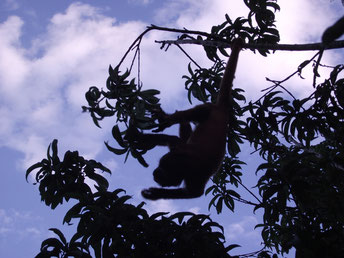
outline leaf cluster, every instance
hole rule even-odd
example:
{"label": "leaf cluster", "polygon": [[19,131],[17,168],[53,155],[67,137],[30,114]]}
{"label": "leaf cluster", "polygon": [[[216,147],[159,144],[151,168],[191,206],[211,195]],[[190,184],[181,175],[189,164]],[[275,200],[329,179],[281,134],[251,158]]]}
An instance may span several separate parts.
{"label": "leaf cluster", "polygon": [[47,206],[51,206],[52,209],[63,203],[63,199],[69,202],[70,198],[80,200],[89,198],[92,193],[90,187],[85,181],[85,176],[97,185],[94,186],[100,191],[106,190],[108,187],[108,182],[104,177],[95,171],[99,170],[111,173],[111,171],[100,163],[93,160],[87,160],[80,156],[79,155],[77,150],[73,152],[69,151],[66,152],[62,161],[58,158],[57,140],[55,139],[49,146],[47,152],[47,158],[33,165],[27,169],[26,176],[27,181],[29,176],[34,171],[38,169],[35,175],[35,184],[39,183],[39,191],[41,196],[41,200],[44,201]]}
{"label": "leaf cluster", "polygon": [[105,118],[115,116],[117,122],[125,125],[125,127],[121,132],[119,126],[115,125],[112,130],[112,134],[114,138],[120,146],[120,149],[112,147],[107,143],[105,143],[108,150],[118,155],[126,154],[127,158],[129,153],[140,162],[144,166],[148,166],[142,156],[150,148],[147,146],[138,146],[135,142],[131,140],[132,132],[137,129],[146,130],[157,127],[156,119],[153,115],[156,110],[160,109],[159,99],[155,96],[160,93],[158,90],[151,89],[147,90],[142,90],[142,86],[135,83],[135,79],[128,80],[130,74],[128,70],[122,74],[117,66],[113,69],[110,64],[109,69],[109,76],[106,83],[107,91],[101,90],[94,86],[90,87],[89,91],[85,95],[87,101],[89,106],[82,106],[84,112],[89,112],[95,124],[100,127],[99,122]]}
{"label": "leaf cluster", "polygon": [[135,83],[135,79],[127,80],[130,75],[128,70],[122,74],[117,65],[114,69],[110,64],[109,69],[109,76],[106,82],[107,91],[101,90],[94,86],[90,87],[89,91],[85,95],[89,107],[83,106],[83,111],[89,112],[95,124],[100,127],[99,122],[106,117],[110,117],[116,115],[117,122],[123,122],[127,124],[130,122],[138,128],[143,129],[150,129],[156,126],[151,117],[151,111],[159,107],[159,99],[155,95],[159,94],[159,90],[142,90],[142,86]]}
{"label": "leaf cluster", "polygon": [[[247,18],[243,17],[238,17],[233,21],[227,14],[225,15],[226,21],[219,25],[212,27],[210,36],[206,37],[198,36],[196,40],[205,40],[209,41],[213,40],[218,41],[232,42],[236,37],[240,37],[246,42],[252,44],[275,44],[279,42],[280,38],[279,33],[275,25],[275,12],[281,10],[276,0],[245,0],[244,2],[249,9],[250,10]],[[223,55],[228,56],[227,51],[222,47],[217,48],[215,47],[205,46],[204,48],[209,59],[213,61],[219,60],[218,51]],[[258,50],[261,55],[265,56],[270,53],[266,48]],[[191,38],[185,36],[182,38]]]}
{"label": "leaf cluster", "polygon": [[213,185],[208,188],[205,193],[207,194],[211,193],[213,196],[212,200],[209,203],[208,210],[213,206],[216,210],[219,215],[222,212],[223,204],[230,210],[234,213],[235,205],[235,200],[238,200],[242,197],[236,191],[227,188],[229,184],[238,187],[239,183],[241,183],[241,179],[242,173],[239,171],[243,168],[240,166],[246,164],[239,160],[233,158],[225,157],[225,158],[220,169],[213,177],[212,182],[213,180]]}
{"label": "leaf cluster", "polygon": [[[57,153],[57,143],[55,139],[48,149],[48,159],[36,164],[28,169],[27,176],[35,169],[40,168],[36,175],[42,198],[48,206],[55,208],[58,203],[62,203],[62,198],[73,198],[78,201],[65,215],[63,222],[71,225],[71,221],[77,221],[77,231],[68,242],[62,232],[55,228],[49,229],[58,236],[46,239],[42,243],[40,252],[37,257],[130,257],[209,257],[213,255],[217,257],[231,257],[227,252],[238,245],[232,245],[225,247],[223,229],[218,223],[214,222],[206,215],[196,215],[190,212],[182,212],[171,215],[167,213],[157,213],[150,216],[144,208],[143,202],[136,206],[127,203],[131,196],[121,194],[124,190],[118,189],[111,192],[107,190],[108,183],[105,178],[95,177],[94,168],[100,168],[110,173],[105,167],[98,163],[87,161],[73,152],[67,152],[64,161],[60,162]],[[86,178],[96,181],[98,185],[94,194],[84,182]],[[70,185],[74,186],[74,192],[71,191]],[[50,177],[50,184],[45,183]],[[50,147],[54,151],[50,155]],[[55,186],[63,184],[59,189]],[[45,191],[41,190],[43,184]]]}
{"label": "leaf cluster", "polygon": [[246,107],[251,116],[247,118],[247,126],[244,132],[247,138],[266,162],[261,164],[257,170],[265,172],[256,184],[263,201],[255,209],[264,209],[264,223],[258,226],[263,228],[262,236],[266,245],[284,253],[289,251],[291,247],[296,247],[299,252],[307,257],[317,254],[323,257],[334,257],[343,252],[342,248],[333,249],[333,247],[344,246],[344,221],[341,214],[344,210],[344,158],[343,140],[344,114],[341,92],[343,85],[343,79],[338,76],[343,67],[339,65],[333,69],[329,79],[318,85],[313,94],[306,98],[292,101],[284,99],[279,91],[274,91],[267,94],[259,102],[251,103]]}

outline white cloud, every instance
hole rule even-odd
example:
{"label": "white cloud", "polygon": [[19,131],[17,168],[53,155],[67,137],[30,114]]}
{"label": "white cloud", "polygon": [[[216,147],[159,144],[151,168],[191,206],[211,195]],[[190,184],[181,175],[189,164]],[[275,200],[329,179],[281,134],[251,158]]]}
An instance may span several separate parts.
{"label": "white cloud", "polygon": [[[146,201],[146,205],[144,207],[150,215],[160,212],[166,212],[170,213],[167,216],[177,213],[177,212],[181,212],[185,211],[185,207],[182,207],[181,203],[177,201],[173,200],[169,200],[162,199],[155,201]],[[187,211],[197,214],[201,213],[201,211],[200,207],[194,206],[195,207],[187,208]],[[137,195],[142,195],[139,193],[137,193]],[[189,204],[191,205],[190,201]]]}
{"label": "white cloud", "polygon": [[19,212],[15,210],[11,209],[11,210],[0,209],[0,239],[6,239],[8,235],[20,237],[38,237],[41,235],[41,231],[37,227],[28,225],[32,224],[36,224],[40,219],[39,217],[35,217],[29,212]]}
{"label": "white cloud", "polygon": [[[81,114],[80,106],[85,104],[84,94],[91,85],[104,86],[108,63],[116,64],[132,42],[145,29],[145,24],[136,21],[119,23],[115,19],[102,14],[102,10],[86,4],[74,3],[69,6],[65,12],[56,14],[52,18],[45,33],[33,40],[31,48],[26,49],[20,43],[24,21],[20,17],[12,16],[0,25],[0,113],[2,120],[0,127],[0,145],[16,149],[25,153],[23,168],[43,158],[47,147],[53,138],[60,139],[60,154],[67,149],[78,150],[87,157],[94,157],[104,148],[103,141],[109,138],[107,134],[113,122],[108,120],[103,123],[103,131],[96,128],[87,114]],[[186,66],[189,61],[177,48],[171,47],[168,52],[162,52],[153,40],[174,38],[175,35],[158,32],[152,32],[145,37],[141,49],[141,77],[146,88],[160,88],[163,107],[167,107],[167,113],[184,106],[187,101],[179,96],[185,96],[184,83],[181,77],[186,71]],[[230,1],[215,0],[211,2],[203,0],[177,0],[166,2],[165,6],[157,12],[155,18],[158,24],[201,30],[209,30],[212,25],[221,23],[224,19],[224,13],[227,12],[233,17],[246,15],[248,10],[242,3],[233,5]],[[246,50],[241,56],[235,85],[245,88],[250,97],[257,96],[258,91],[270,85],[265,82],[265,75],[274,79],[281,79],[293,72],[301,62],[313,54],[308,53],[296,54],[287,53],[272,55],[265,59]],[[330,12],[324,2],[320,7],[311,1],[289,1],[282,6],[282,11],[279,15],[282,39],[292,42],[303,42],[319,36]],[[185,46],[201,65],[207,62],[201,47]],[[289,86],[301,93],[306,91],[310,81],[299,81]],[[302,15],[298,15],[297,10],[302,10]]]}
{"label": "white cloud", "polygon": [[206,0],[175,0],[173,1],[166,1],[161,9],[157,10],[154,18],[157,23],[163,23],[180,28],[185,28],[189,29],[210,31],[210,30],[213,25],[217,25],[223,23],[225,18],[225,14],[228,13],[230,17],[234,18],[244,16],[248,13],[248,10],[242,1],[236,1],[234,5],[233,2],[229,1],[215,0],[210,2]]}
{"label": "white cloud", "polygon": [[[281,7],[281,11],[277,13],[277,26],[281,32],[281,39],[283,43],[314,43],[314,41],[320,41],[323,31],[338,17],[333,10],[334,6],[328,1],[317,1],[316,3],[313,1],[281,1],[279,3]],[[336,4],[340,4],[338,0]]]}
{"label": "white cloud", "polygon": [[131,4],[146,5],[153,3],[154,0],[128,0],[128,3]]}
{"label": "white cloud", "polygon": [[[272,84],[266,82],[265,77],[269,77],[270,79],[281,80],[293,73],[302,62],[312,57],[316,52],[299,52],[281,51],[267,57],[263,57],[257,54],[255,56],[250,50],[244,50],[240,57],[236,79],[234,84],[245,89],[248,99],[255,98],[262,94],[258,92]],[[156,15],[155,19],[166,23],[170,26],[180,28],[185,27],[189,29],[209,31],[212,25],[221,24],[224,20],[224,15],[226,11],[234,21],[235,17],[246,16],[248,12],[247,8],[241,0],[235,3],[228,1],[215,0],[210,3],[204,0],[177,0],[175,1],[167,1],[163,9],[159,10]],[[330,4],[326,1],[314,4],[314,1],[294,1],[280,2],[281,10],[276,15],[278,21],[277,25],[281,35],[282,43],[306,43],[319,41],[323,31],[329,23],[329,16],[338,17],[335,13],[335,6]],[[295,91],[297,96],[307,96],[312,89],[311,85],[312,77],[312,67],[308,67],[302,75],[306,75],[307,80],[301,80],[296,77],[288,81],[286,85],[291,91]],[[206,63],[202,49],[196,46],[191,46],[189,50],[187,46],[183,45],[201,65]],[[327,52],[322,61],[331,63],[333,56]]]}
{"label": "white cloud", "polygon": [[258,223],[258,221],[256,217],[250,216],[244,216],[244,217],[241,222],[230,224],[229,226],[225,227],[225,231],[226,239],[230,242],[240,239],[256,240],[256,241],[260,239],[260,233],[253,229]]}
{"label": "white cloud", "polygon": [[63,13],[57,14],[52,18],[46,33],[34,41],[32,49],[24,49],[20,44],[21,28],[24,23],[19,17],[12,16],[0,25],[0,112],[3,120],[0,127],[0,145],[14,148],[25,153],[24,168],[36,161],[38,157],[42,158],[50,141],[54,138],[61,138],[62,150],[78,148],[82,155],[95,156],[103,147],[102,139],[107,131],[97,129],[93,124],[89,116],[81,113],[81,105],[85,105],[84,94],[92,84],[103,86],[107,75],[107,68],[108,64],[118,60],[131,42],[144,28],[143,24],[136,22],[129,22],[125,24],[116,24],[115,19],[103,16],[99,9],[86,5],[78,3],[72,5]]}
{"label": "white cloud", "polygon": [[40,236],[41,235],[41,231],[36,228],[32,227],[27,228],[25,230],[25,234],[30,235],[32,237]]}
{"label": "white cloud", "polygon": [[18,2],[15,0],[6,0],[5,3],[5,8],[10,11],[12,11],[16,10],[20,7]]}
{"label": "white cloud", "polygon": [[118,163],[116,161],[112,160],[108,160],[104,162],[103,161],[104,166],[105,166],[109,169],[110,169],[112,173],[118,168]]}
{"label": "white cloud", "polygon": [[176,213],[178,210],[173,201],[169,200],[165,200],[164,199],[151,202],[153,201],[148,202],[144,207],[150,215],[154,214],[158,212],[169,212],[169,215]]}
{"label": "white cloud", "polygon": [[10,224],[13,220],[13,218],[12,218],[6,214],[6,211],[2,209],[0,209],[0,225],[2,225],[2,226]]}
{"label": "white cloud", "polygon": [[193,213],[196,214],[200,214],[201,212],[201,211],[200,207],[193,207],[188,210],[188,211]]}

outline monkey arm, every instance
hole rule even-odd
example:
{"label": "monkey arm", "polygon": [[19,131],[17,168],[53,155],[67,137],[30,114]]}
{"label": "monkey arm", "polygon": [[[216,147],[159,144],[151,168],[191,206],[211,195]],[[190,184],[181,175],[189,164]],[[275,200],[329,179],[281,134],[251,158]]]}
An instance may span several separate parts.
{"label": "monkey arm", "polygon": [[327,44],[335,40],[341,36],[344,32],[344,17],[342,17],[334,24],[326,29],[322,36],[322,42],[326,44]]}
{"label": "monkey arm", "polygon": [[238,61],[239,53],[241,49],[244,42],[241,38],[238,38],[233,41],[231,54],[226,66],[224,74],[220,84],[220,89],[218,95],[217,101],[217,105],[223,107],[228,106],[231,94],[233,83],[233,82]]}
{"label": "monkey arm", "polygon": [[176,111],[175,113],[167,115],[164,118],[160,123],[159,128],[155,130],[155,132],[159,132],[164,130],[166,128],[178,123],[183,123],[191,121],[193,122],[197,122],[199,123],[207,119],[211,111],[214,106],[214,104],[208,103],[200,105],[199,105],[187,110],[181,111]]}
{"label": "monkey arm", "polygon": [[144,198],[152,200],[165,199],[180,199],[195,198],[199,197],[203,195],[204,191],[205,190],[201,189],[198,191],[190,191],[186,188],[179,188],[173,189],[159,188],[151,187],[151,188],[143,190],[141,193]]}

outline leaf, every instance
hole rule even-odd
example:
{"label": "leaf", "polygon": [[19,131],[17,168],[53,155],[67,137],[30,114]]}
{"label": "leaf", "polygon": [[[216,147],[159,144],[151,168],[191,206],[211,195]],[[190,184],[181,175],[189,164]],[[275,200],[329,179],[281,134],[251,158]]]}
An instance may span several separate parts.
{"label": "leaf", "polygon": [[112,131],[112,135],[113,137],[118,143],[121,147],[125,147],[125,143],[124,142],[120,131],[118,125],[114,125],[116,126],[113,126]]}
{"label": "leaf", "polygon": [[206,195],[208,195],[212,190],[216,188],[216,187],[217,186],[214,185],[210,186],[210,187],[206,189],[205,194]]}
{"label": "leaf", "polygon": [[160,94],[160,91],[155,89],[150,89],[142,91],[141,90],[140,95],[142,95],[147,96]]}
{"label": "leaf", "polygon": [[191,67],[191,61],[188,65],[188,70],[191,76],[193,77],[194,75],[194,73]]}
{"label": "leaf", "polygon": [[131,153],[133,157],[137,159],[142,166],[146,167],[150,166],[148,164],[143,157],[138,151],[133,149],[132,151],[131,149]]}
{"label": "leaf", "polygon": [[240,198],[241,197],[240,194],[239,195],[236,191],[232,190],[227,190],[227,193],[231,195],[232,196],[237,197],[235,198]]}
{"label": "leaf", "polygon": [[80,243],[76,242],[78,239],[82,237],[82,233],[81,235],[79,232],[75,233],[72,237],[70,241],[70,245],[76,244],[74,245],[82,247],[85,249],[87,249],[87,247],[84,243]]}
{"label": "leaf", "polygon": [[129,70],[127,69],[125,73],[120,76],[122,81],[124,81],[130,74]]}
{"label": "leaf", "polygon": [[65,237],[64,236],[64,235],[59,229],[55,228],[51,228],[48,230],[52,231],[57,235],[58,235],[64,245],[67,245],[67,242]]}
{"label": "leaf", "polygon": [[[102,258],[101,255],[101,242],[99,241],[95,242],[97,243],[92,243],[91,245],[94,250],[95,256],[97,258]],[[93,233],[92,235],[94,235]],[[91,242],[91,239],[90,240]]]}
{"label": "leaf", "polygon": [[273,165],[270,163],[263,163],[261,164],[260,164],[256,170],[256,172],[260,171],[261,170],[265,170],[271,168],[273,168]]}
{"label": "leaf", "polygon": [[225,250],[228,252],[233,249],[238,247],[242,247],[240,245],[236,244],[231,244],[233,245],[229,245],[228,248],[227,246]]}
{"label": "leaf", "polygon": [[228,57],[229,57],[228,53],[227,52],[224,48],[219,48],[220,53],[225,56]]}
{"label": "leaf", "polygon": [[157,212],[159,213],[152,214],[150,217],[151,219],[156,220],[156,218],[161,217],[165,215],[169,214],[169,212]]}
{"label": "leaf", "polygon": [[205,222],[204,226],[211,228],[215,227],[221,230],[223,234],[224,230],[223,226],[222,226],[216,222],[211,221],[206,223]]}
{"label": "leaf", "polygon": [[171,215],[170,218],[172,220],[177,219],[179,224],[181,224],[185,216],[194,216],[195,214],[191,212],[178,212],[178,213]]}
{"label": "leaf", "polygon": [[208,208],[209,211],[210,209],[213,205],[214,205],[215,201],[221,196],[218,194],[216,195],[215,195],[209,203]]}
{"label": "leaf", "polygon": [[28,175],[34,170],[38,168],[43,166],[42,162],[39,162],[29,167],[26,172],[26,181],[28,181]]}
{"label": "leaf", "polygon": [[81,203],[77,203],[77,204],[73,206],[73,207],[69,209],[64,217],[63,221],[63,225],[65,223],[69,224],[72,218],[77,217],[77,215],[79,215],[81,210],[83,206],[83,204]]}
{"label": "leaf", "polygon": [[52,155],[53,159],[56,159],[58,154],[58,151],[57,146],[58,140],[56,139],[54,139],[52,143],[52,150],[53,154],[52,152],[53,156]]}
{"label": "leaf", "polygon": [[146,90],[141,92],[140,93],[139,95],[145,100],[151,104],[155,105],[156,103],[157,105],[160,99],[154,96],[155,95],[160,94],[160,91],[151,89],[150,90]]}
{"label": "leaf", "polygon": [[126,191],[123,189],[119,188],[115,190],[111,193],[117,196],[119,193],[123,192],[125,195]]}
{"label": "leaf", "polygon": [[102,170],[103,172],[107,172],[107,173],[111,174],[111,170],[106,167],[102,164],[101,163],[94,160],[89,160],[88,164],[92,166],[94,168]]}
{"label": "leaf", "polygon": [[94,112],[90,112],[92,113],[90,114],[92,119],[94,123],[97,127],[101,128],[100,124],[98,122],[99,119],[96,117]]}
{"label": "leaf", "polygon": [[59,251],[63,249],[63,245],[58,239],[54,238],[49,238],[45,240],[44,240],[41,245],[41,249],[44,249],[49,247],[53,247],[57,249],[56,251]]}
{"label": "leaf", "polygon": [[228,197],[224,199],[224,202],[227,208],[234,212],[234,208],[235,206],[234,201],[232,197]]}
{"label": "leaf", "polygon": [[104,142],[104,143],[109,151],[110,151],[116,154],[117,155],[121,155],[127,152],[128,149],[127,148],[123,149],[117,149],[112,147],[106,142]]}
{"label": "leaf", "polygon": [[270,186],[267,190],[264,191],[263,195],[263,199],[266,200],[267,200],[279,191],[281,187],[280,185],[274,185]]}
{"label": "leaf", "polygon": [[99,186],[104,188],[105,191],[108,188],[109,184],[107,180],[102,176],[98,174],[94,173],[89,173],[91,174],[87,174],[86,176],[95,181],[98,185]]}

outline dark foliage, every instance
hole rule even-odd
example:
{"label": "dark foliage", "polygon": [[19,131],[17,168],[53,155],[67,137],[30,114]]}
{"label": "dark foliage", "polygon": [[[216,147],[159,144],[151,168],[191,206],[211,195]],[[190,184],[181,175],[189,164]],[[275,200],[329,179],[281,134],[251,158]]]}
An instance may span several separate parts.
{"label": "dark foliage", "polygon": [[[72,256],[79,257],[92,257],[91,247],[96,257],[209,257],[213,255],[217,257],[230,257],[227,252],[236,245],[225,247],[224,242],[223,228],[206,215],[198,215],[188,212],[177,213],[171,216],[166,213],[157,213],[149,216],[143,208],[143,202],[137,206],[126,203],[131,197],[120,193],[125,191],[118,189],[112,192],[107,191],[108,183],[104,177],[94,173],[94,167],[106,171],[108,169],[93,161],[87,161],[75,152],[66,152],[64,161],[60,161],[57,155],[57,142],[55,139],[52,144],[53,154],[50,156],[50,145],[48,149],[48,158],[34,165],[28,169],[27,175],[36,169],[40,169],[37,173],[37,181],[40,185],[40,191],[42,200],[53,208],[62,203],[63,198],[67,201],[74,198],[77,202],[66,214],[62,222],[70,224],[72,220],[77,220],[77,231],[68,243],[62,232],[57,229],[49,229],[56,234],[58,238],[49,238],[42,242],[41,251],[37,257],[68,257]],[[97,190],[94,194],[84,182],[86,178],[94,180],[97,184]]]}
{"label": "dark foliage", "polygon": [[[228,153],[218,174],[212,178],[214,184],[205,191],[213,196],[208,208],[214,207],[219,214],[224,206],[234,212],[236,201],[251,205],[254,211],[259,209],[263,211],[263,221],[255,227],[262,229],[263,249],[241,257],[275,257],[279,254],[286,254],[294,247],[298,257],[341,257],[344,252],[344,144],[344,80],[341,73],[343,65],[332,67],[330,77],[316,86],[308,97],[298,100],[283,84],[294,75],[301,75],[303,69],[313,62],[316,56],[297,67],[296,72],[281,81],[267,79],[272,85],[256,100],[246,103],[243,89],[235,88],[231,105],[232,111],[228,132],[227,147]],[[43,241],[39,257],[49,257],[54,255],[60,257],[89,257],[94,253],[96,257],[229,257],[228,251],[238,246],[232,245],[225,247],[222,227],[206,216],[187,213],[168,214],[160,213],[149,216],[141,204],[136,206],[127,203],[129,196],[120,194],[122,190],[108,191],[108,181],[95,171],[111,172],[98,162],[80,157],[77,152],[68,151],[61,162],[57,155],[57,140],[48,147],[47,158],[29,168],[26,176],[37,169],[36,179],[43,201],[52,208],[72,198],[78,202],[65,214],[64,223],[70,223],[73,219],[78,222],[77,232],[68,243],[59,229],[51,229],[58,237]],[[88,105],[82,109],[90,114],[95,124],[100,128],[100,121],[108,117],[114,117],[118,120],[111,133],[119,146],[115,148],[106,143],[107,149],[117,155],[130,154],[143,165],[147,166],[143,156],[153,146],[140,144],[131,136],[134,132],[154,129],[158,126],[156,112],[160,107],[157,90],[142,90],[142,83],[131,78],[131,68],[123,73],[118,69],[130,50],[140,51],[139,45],[145,33],[153,29],[180,33],[178,40],[193,40],[219,42],[230,42],[237,36],[252,44],[277,44],[280,36],[275,26],[275,12],[280,9],[275,0],[243,0],[249,10],[247,18],[230,19],[227,14],[224,23],[213,27],[211,33],[163,28],[152,25],[135,41],[116,68],[110,67],[105,91],[92,86],[86,94]],[[218,54],[228,55],[224,48],[204,46],[205,53],[213,63],[210,68],[203,68],[192,60],[184,77],[188,101],[215,102],[224,66]],[[263,161],[257,168],[259,196],[254,195],[241,179],[245,163],[238,156],[243,144],[250,145]],[[243,199],[233,188],[243,187],[254,197],[253,201]],[[84,178],[92,179],[96,185],[96,191],[92,193]],[[313,70],[314,78],[318,77],[319,59]],[[259,48],[259,53],[265,56],[269,55],[269,50]],[[163,42],[161,47],[167,49],[170,45]],[[278,253],[272,255],[270,251]]]}

